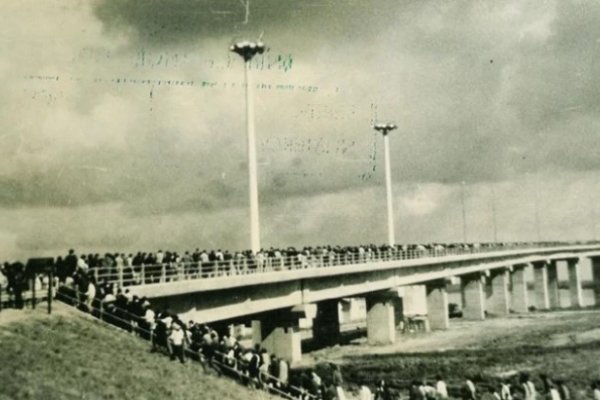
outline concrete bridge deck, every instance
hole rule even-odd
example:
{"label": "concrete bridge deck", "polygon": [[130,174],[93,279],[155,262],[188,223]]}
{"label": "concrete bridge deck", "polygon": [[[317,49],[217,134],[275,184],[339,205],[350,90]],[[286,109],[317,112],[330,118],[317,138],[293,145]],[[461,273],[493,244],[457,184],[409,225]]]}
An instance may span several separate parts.
{"label": "concrete bridge deck", "polygon": [[596,298],[600,303],[600,245],[564,245],[559,246],[498,249],[483,249],[453,253],[429,252],[384,254],[377,259],[329,258],[302,260],[282,259],[268,262],[248,264],[233,261],[201,265],[160,265],[160,270],[152,271],[150,266],[138,276],[127,276],[121,269],[112,279],[117,282],[128,282],[131,293],[152,298],[153,304],[167,308],[184,318],[200,322],[235,321],[254,321],[255,341],[293,362],[300,358],[300,334],[297,329],[299,318],[305,318],[306,304],[318,305],[313,324],[314,335],[334,342],[339,334],[339,301],[344,298],[361,297],[366,298],[368,338],[371,344],[386,343],[395,340],[396,310],[401,286],[422,285],[426,287],[427,318],[431,329],[444,329],[448,327],[448,302],[446,286],[451,278],[460,278],[464,302],[463,314],[466,319],[484,319],[487,313],[503,315],[512,312],[527,312],[531,303],[528,298],[525,268],[533,268],[536,300],[544,308],[557,307],[558,286],[557,261],[567,262],[571,304],[582,305],[581,283],[579,260],[585,257],[592,259]]}

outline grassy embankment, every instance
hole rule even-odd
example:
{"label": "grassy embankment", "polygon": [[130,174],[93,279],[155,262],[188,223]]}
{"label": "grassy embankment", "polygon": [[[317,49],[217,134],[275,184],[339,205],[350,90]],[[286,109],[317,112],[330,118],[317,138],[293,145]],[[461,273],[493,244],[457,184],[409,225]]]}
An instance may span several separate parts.
{"label": "grassy embankment", "polygon": [[0,314],[0,399],[220,399],[272,399],[267,394],[247,389],[228,379],[205,374],[199,364],[189,362],[185,365],[169,360],[166,356],[150,353],[148,343],[84,315],[64,305],[57,302],[53,316],[44,315],[43,307],[33,310],[3,310]]}

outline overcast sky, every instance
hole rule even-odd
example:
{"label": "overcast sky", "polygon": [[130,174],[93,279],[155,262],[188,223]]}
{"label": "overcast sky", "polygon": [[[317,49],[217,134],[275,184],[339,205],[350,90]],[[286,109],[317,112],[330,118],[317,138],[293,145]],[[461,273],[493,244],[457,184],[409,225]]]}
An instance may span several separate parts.
{"label": "overcast sky", "polygon": [[536,240],[535,208],[537,203],[541,239],[591,239],[596,229],[595,206],[599,198],[600,90],[600,3],[593,1],[447,1],[349,0],[345,1],[215,0],[4,0],[0,17],[0,80],[0,259],[62,253],[72,247],[84,251],[216,248],[243,249],[249,247],[243,77],[243,62],[227,49],[235,39],[262,37],[269,50],[252,65],[255,80],[262,246],[381,243],[387,240],[382,139],[370,127],[376,121],[393,121],[400,127],[390,135],[397,238],[399,242],[462,241],[461,184],[464,180],[468,241],[490,241],[494,238],[493,212],[495,208],[498,240]]}

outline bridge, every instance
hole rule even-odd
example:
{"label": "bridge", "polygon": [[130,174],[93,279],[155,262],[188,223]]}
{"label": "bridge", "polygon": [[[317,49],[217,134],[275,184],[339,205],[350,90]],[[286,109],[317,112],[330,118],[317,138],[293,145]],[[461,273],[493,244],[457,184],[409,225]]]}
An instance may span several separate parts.
{"label": "bridge", "polygon": [[[95,271],[99,280],[107,280],[128,288],[134,294],[152,299],[153,304],[176,312],[184,319],[208,323],[252,321],[253,341],[293,363],[301,360],[301,338],[298,321],[307,316],[308,305],[316,305],[317,311],[312,324],[313,335],[331,344],[337,343],[340,335],[339,302],[343,299],[361,297],[366,300],[366,319],[368,343],[373,345],[392,344],[395,340],[398,299],[404,295],[401,288],[410,285],[424,285],[426,294],[427,324],[432,329],[448,329],[450,322],[448,308],[448,288],[451,280],[459,280],[463,301],[463,319],[482,320],[488,315],[506,315],[512,312],[527,313],[532,303],[539,309],[560,308],[557,262],[565,263],[568,273],[569,294],[572,306],[581,307],[583,303],[580,264],[585,257],[591,260],[596,304],[600,304],[600,244],[530,244],[517,246],[482,248],[439,248],[402,251],[392,249],[372,256],[356,254],[258,259],[236,259],[205,263],[177,263],[141,266],[137,271],[128,272],[123,268],[102,269]],[[533,269],[534,282],[533,299],[529,298],[526,268]]]}

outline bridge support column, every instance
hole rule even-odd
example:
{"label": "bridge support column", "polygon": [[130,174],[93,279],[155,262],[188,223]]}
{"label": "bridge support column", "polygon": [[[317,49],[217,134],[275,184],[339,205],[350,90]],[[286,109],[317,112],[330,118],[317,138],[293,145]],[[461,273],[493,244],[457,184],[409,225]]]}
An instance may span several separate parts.
{"label": "bridge support column", "polygon": [[559,284],[558,274],[557,267],[557,263],[555,260],[551,260],[547,266],[548,292],[549,308],[556,309],[561,307],[560,299]]}
{"label": "bridge support column", "polygon": [[462,294],[464,302],[463,309],[463,318],[470,320],[485,320],[485,312],[483,284],[483,276],[479,273],[461,276],[461,282]]}
{"label": "bridge support column", "polygon": [[317,309],[316,316],[313,321],[313,325],[312,329],[313,333],[313,340],[320,345],[327,346],[338,344],[340,341],[340,325],[339,318],[338,299],[328,300],[317,303]]}
{"label": "bridge support column", "polygon": [[593,288],[595,303],[595,305],[600,305],[600,257],[591,257],[592,272]]}
{"label": "bridge support column", "polygon": [[438,329],[443,330],[449,328],[449,320],[448,297],[446,286],[446,282],[443,280],[431,282],[426,284],[427,314],[430,328],[434,330]]}
{"label": "bridge support column", "polygon": [[529,302],[527,284],[525,276],[525,271],[527,267],[527,264],[514,265],[511,276],[512,288],[511,307],[514,312],[521,313],[525,313],[529,311]]}
{"label": "bridge support column", "polygon": [[509,312],[509,295],[508,291],[510,275],[508,269],[503,268],[490,271],[489,286],[488,296],[486,302],[486,309],[490,314],[506,316]]}
{"label": "bridge support column", "polygon": [[298,314],[285,310],[286,311],[271,312],[263,315],[261,319],[252,321],[252,335],[254,345],[259,344],[270,353],[287,360],[292,365],[300,361],[302,356],[301,349],[301,334],[298,327]]}
{"label": "bridge support column", "polygon": [[548,287],[548,279],[547,262],[545,261],[533,262],[534,279],[534,283],[535,303],[536,308],[542,310],[546,310],[550,308],[549,292]]}
{"label": "bridge support column", "polygon": [[571,307],[582,307],[583,303],[581,281],[580,273],[579,262],[578,258],[567,259],[568,266],[569,286],[570,299],[571,303]]}
{"label": "bridge support column", "polygon": [[367,329],[368,345],[382,345],[395,343],[395,316],[393,302],[392,298],[383,298],[375,296],[376,297],[367,297]]}

